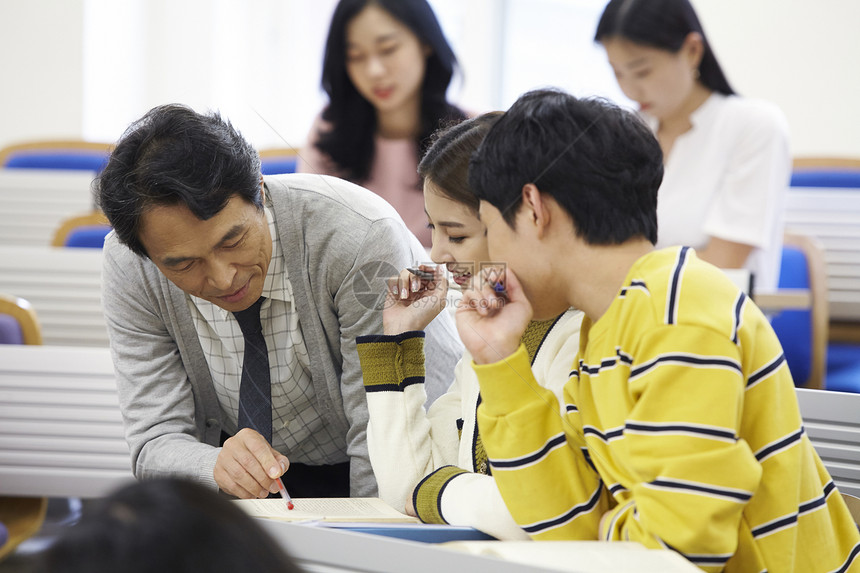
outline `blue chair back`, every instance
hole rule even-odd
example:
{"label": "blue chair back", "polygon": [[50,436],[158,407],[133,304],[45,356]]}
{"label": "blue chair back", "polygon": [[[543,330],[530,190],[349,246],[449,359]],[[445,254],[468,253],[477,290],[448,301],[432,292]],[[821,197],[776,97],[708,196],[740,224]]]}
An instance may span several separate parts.
{"label": "blue chair back", "polygon": [[860,188],[860,158],[832,157],[799,157],[794,159],[791,180],[791,187],[850,188]]}
{"label": "blue chair back", "polygon": [[845,169],[834,168],[830,169],[795,169],[792,174],[790,186],[794,187],[813,187],[836,188],[860,188],[860,169]]}
{"label": "blue chair back", "polygon": [[111,231],[112,227],[108,225],[86,225],[71,230],[65,239],[64,246],[68,247],[89,248],[103,248],[106,235]]}
{"label": "blue chair back", "polygon": [[275,158],[269,159],[261,159],[261,171],[263,175],[271,175],[280,174],[295,173],[297,168],[297,160],[294,156],[293,158],[285,158],[279,159]]}
{"label": "blue chair back", "polygon": [[49,151],[41,152],[29,151],[17,153],[9,157],[3,167],[11,169],[39,169],[62,170],[81,170],[99,172],[103,169],[107,162],[108,156],[102,153],[70,151]]}
{"label": "blue chair back", "polygon": [[269,175],[295,173],[297,169],[298,153],[296,149],[292,148],[267,148],[259,151],[261,163],[261,171],[263,175]]}
{"label": "blue chair back", "polygon": [[9,538],[8,530],[3,523],[0,523],[0,549],[5,545]]}
{"label": "blue chair back", "polygon": [[[771,324],[782,345],[795,384],[801,386],[809,379],[812,372],[812,309],[801,310],[783,310],[771,319]],[[808,260],[802,249],[796,246],[783,245],[778,288],[783,289],[811,288]]]}
{"label": "blue chair back", "polygon": [[0,151],[0,167],[11,169],[70,170],[100,172],[108,161],[113,145],[109,143],[87,141],[83,140],[39,140],[5,146]]}
{"label": "blue chair back", "polygon": [[8,314],[0,314],[0,344],[10,344],[19,345],[24,344],[24,336],[21,326],[16,318]]}
{"label": "blue chair back", "polygon": [[0,293],[0,344],[42,344],[41,330],[36,313],[29,301],[15,296]]}

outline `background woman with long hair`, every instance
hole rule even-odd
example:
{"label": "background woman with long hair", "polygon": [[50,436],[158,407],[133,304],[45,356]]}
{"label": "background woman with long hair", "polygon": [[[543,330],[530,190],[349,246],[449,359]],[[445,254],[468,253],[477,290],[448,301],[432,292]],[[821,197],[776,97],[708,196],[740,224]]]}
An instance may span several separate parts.
{"label": "background woman with long hair", "polygon": [[693,7],[688,0],[610,0],[599,21],[594,39],[603,45],[623,93],[636,102],[655,133],[663,150],[665,171],[658,202],[659,247],[681,244],[696,247],[699,257],[723,268],[747,268],[754,273],[757,286],[775,289],[779,272],[783,227],[783,204],[789,181],[791,164],[787,123],[781,111],[772,104],[738,96],[731,87],[716,58]]}
{"label": "background woman with long hair", "polygon": [[430,134],[441,125],[465,118],[465,113],[447,101],[446,93],[457,66],[457,60],[430,5],[424,0],[341,0],[335,8],[328,35],[323,63],[322,85],[330,101],[315,122],[299,161],[298,171],[335,175],[365,186],[391,203],[426,247],[431,243],[423,208],[423,195],[417,165]]}

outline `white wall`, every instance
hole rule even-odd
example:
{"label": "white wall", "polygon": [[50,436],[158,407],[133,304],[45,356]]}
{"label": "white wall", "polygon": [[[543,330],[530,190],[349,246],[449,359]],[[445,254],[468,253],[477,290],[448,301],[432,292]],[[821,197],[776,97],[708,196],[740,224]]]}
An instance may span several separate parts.
{"label": "white wall", "polygon": [[[126,125],[158,102],[183,101],[199,109],[217,107],[259,146],[299,143],[323,100],[318,88],[322,38],[334,0],[29,0],[24,2],[0,1],[0,66],[0,146],[24,139],[68,137],[115,140]],[[794,155],[860,156],[860,36],[855,29],[860,20],[860,3],[855,0],[693,0],[716,52],[735,88],[744,95],[771,100],[783,109],[791,125]],[[601,50],[593,50],[593,58],[576,61],[564,55],[574,45],[589,49],[593,23],[578,21],[565,26],[563,20],[593,13],[595,0],[432,0],[465,68],[465,84],[455,94],[473,112],[508,105],[519,91],[543,85],[560,85],[581,95],[595,84],[580,85],[578,78],[608,72]],[[499,28],[508,30],[501,49],[528,41],[533,50],[545,47],[546,72],[538,72],[540,55],[513,57],[509,66],[488,60],[499,48],[487,39]],[[555,14],[542,29],[530,32],[523,8]],[[110,26],[94,29],[87,9],[109,15]],[[312,114],[291,105],[300,94],[311,100]],[[508,74],[515,65],[529,71],[514,82]],[[540,36],[567,29],[566,39]],[[251,97],[237,87],[254,85]],[[611,97],[612,85],[602,92]],[[259,46],[275,46],[264,53]],[[211,55],[220,58],[215,67]]]}
{"label": "white wall", "polygon": [[319,87],[324,36],[336,0],[86,0],[84,59],[86,63],[84,133],[89,139],[116,140],[124,127],[151,108],[166,103],[184,103],[199,111],[219,110],[257,147],[300,146],[324,100]]}
{"label": "white wall", "polygon": [[27,139],[64,137],[79,138],[82,132],[82,95],[83,75],[82,71],[83,9],[84,0],[29,0],[20,2],[3,0],[0,4],[0,68],[0,146]]}
{"label": "white wall", "polygon": [[794,155],[824,155],[860,157],[860,32],[860,3],[856,0],[692,0],[715,52],[736,91],[744,95],[770,100],[780,106],[790,122]]}

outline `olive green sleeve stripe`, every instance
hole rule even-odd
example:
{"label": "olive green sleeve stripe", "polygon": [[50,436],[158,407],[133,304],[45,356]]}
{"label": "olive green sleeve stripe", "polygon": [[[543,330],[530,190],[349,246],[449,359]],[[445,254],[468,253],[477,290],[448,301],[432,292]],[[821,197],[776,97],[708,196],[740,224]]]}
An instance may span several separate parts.
{"label": "olive green sleeve stripe", "polygon": [[364,386],[367,391],[401,391],[407,385],[424,380],[424,332],[410,332],[395,336],[378,335],[357,337],[356,347],[362,369]]}
{"label": "olive green sleeve stripe", "polygon": [[398,373],[401,383],[407,379],[414,379],[419,378],[423,380],[425,374],[424,337],[413,337],[403,340],[400,344],[400,355],[401,357],[400,364],[403,370]]}
{"label": "olive green sleeve stripe", "polygon": [[418,516],[421,521],[426,523],[447,524],[441,514],[441,500],[444,489],[451,480],[457,476],[469,472],[451,465],[442,467],[429,474],[418,484],[413,493],[413,502]]}
{"label": "olive green sleeve stripe", "polygon": [[397,355],[397,342],[368,342],[361,344],[357,344],[357,350],[363,375],[364,385],[366,387],[394,384],[398,383],[395,362]]}

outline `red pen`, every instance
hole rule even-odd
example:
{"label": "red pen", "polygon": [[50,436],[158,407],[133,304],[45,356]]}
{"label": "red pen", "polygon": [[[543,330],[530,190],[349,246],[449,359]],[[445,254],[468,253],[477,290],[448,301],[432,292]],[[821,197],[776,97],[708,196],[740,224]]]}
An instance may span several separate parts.
{"label": "red pen", "polygon": [[288,510],[294,510],[294,505],[289,494],[288,493],[280,477],[277,480],[278,485],[281,497],[285,500]]}

